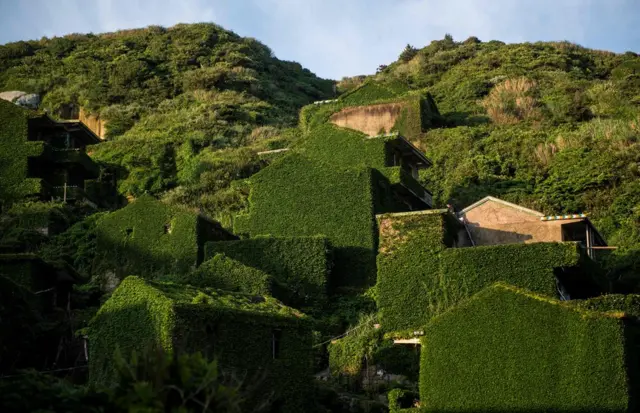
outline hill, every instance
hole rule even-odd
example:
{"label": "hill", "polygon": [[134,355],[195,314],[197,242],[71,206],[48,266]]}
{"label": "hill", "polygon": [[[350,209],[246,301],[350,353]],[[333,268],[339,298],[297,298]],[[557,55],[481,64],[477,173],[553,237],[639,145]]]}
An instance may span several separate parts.
{"label": "hill", "polygon": [[[337,86],[342,93],[366,81],[403,83],[410,89],[424,89],[432,94],[442,116],[440,124],[413,140],[434,162],[423,183],[434,192],[434,205],[463,207],[489,194],[549,213],[587,212],[611,245],[617,245],[616,265],[637,270],[640,252],[640,57],[634,53],[619,54],[588,49],[566,42],[508,44],[498,41],[483,42],[473,37],[459,43],[447,36],[419,50],[408,45],[395,62],[381,67],[375,75],[344,79]],[[230,216],[246,207],[246,193],[241,186],[230,186],[231,181],[248,177],[264,166],[255,151],[286,147],[303,134],[294,126],[298,108],[312,101],[332,97],[332,82],[318,78],[297,63],[277,61],[268,48],[255,40],[241,37],[210,23],[169,27],[155,27],[97,35],[75,35],[0,45],[0,90],[24,90],[43,94],[42,106],[53,114],[71,101],[107,120],[109,141],[96,146],[91,157],[117,170],[119,191],[124,195],[156,194],[174,203],[190,205],[229,224]]]}
{"label": "hill", "polygon": [[339,91],[347,90],[365,81],[404,81],[413,89],[426,88],[433,96],[443,117],[441,127],[426,131],[416,143],[435,164],[429,171],[426,186],[432,190],[437,204],[443,206],[448,203],[461,208],[487,195],[494,195],[550,214],[587,212],[611,245],[620,247],[614,256],[617,265],[638,269],[640,250],[640,93],[640,56],[631,52],[620,54],[589,49],[566,42],[549,42],[508,44],[498,41],[482,42],[473,37],[459,43],[447,36],[419,50],[408,45],[397,61],[379,68],[375,76],[343,79],[338,85]]}
{"label": "hill", "polygon": [[214,24],[189,24],[166,28],[152,27],[101,34],[77,34],[35,41],[21,41],[0,46],[0,90],[21,90],[42,95],[41,107],[54,115],[62,113],[70,103],[106,121],[108,142],[95,146],[91,157],[117,170],[120,190],[123,194],[137,196],[147,191],[157,195],[181,185],[181,191],[174,195],[178,202],[202,208],[210,213],[229,203],[233,195],[214,196],[214,192],[227,187],[230,180],[244,177],[258,169],[259,162],[254,153],[236,149],[244,146],[275,148],[295,134],[285,129],[295,125],[299,108],[315,100],[333,96],[333,82],[319,78],[297,63],[278,60],[269,48],[254,39],[241,37]]}

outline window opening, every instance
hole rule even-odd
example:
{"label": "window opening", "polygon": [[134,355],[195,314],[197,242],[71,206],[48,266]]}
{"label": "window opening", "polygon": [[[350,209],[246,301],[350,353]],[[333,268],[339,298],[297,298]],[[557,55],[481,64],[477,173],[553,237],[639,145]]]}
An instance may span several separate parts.
{"label": "window opening", "polygon": [[278,329],[272,331],[272,355],[273,359],[278,359],[280,356],[280,348],[282,331]]}

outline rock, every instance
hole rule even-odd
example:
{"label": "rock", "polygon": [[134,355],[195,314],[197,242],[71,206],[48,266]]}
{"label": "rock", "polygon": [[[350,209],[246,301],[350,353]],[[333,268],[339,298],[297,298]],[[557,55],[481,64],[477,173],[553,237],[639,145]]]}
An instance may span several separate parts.
{"label": "rock", "polygon": [[0,99],[6,100],[16,104],[20,106],[32,108],[34,109],[37,108],[40,102],[40,96],[37,94],[29,93],[22,91],[8,91],[4,92],[0,92]]}
{"label": "rock", "polygon": [[40,96],[37,94],[26,94],[24,95],[19,97],[13,102],[16,104],[24,107],[28,107],[33,109],[37,108],[40,102]]}

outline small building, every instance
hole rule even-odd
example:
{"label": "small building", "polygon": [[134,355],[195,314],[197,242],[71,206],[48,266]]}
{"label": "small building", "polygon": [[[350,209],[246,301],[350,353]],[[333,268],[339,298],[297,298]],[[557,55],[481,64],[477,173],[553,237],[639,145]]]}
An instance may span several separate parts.
{"label": "small building", "polygon": [[285,306],[272,297],[223,293],[216,290],[169,283],[158,283],[131,276],[125,279],[101,308],[91,323],[89,334],[89,374],[91,383],[110,384],[114,373],[113,357],[116,346],[126,358],[135,350],[138,354],[158,347],[171,354],[199,352],[209,358],[217,358],[221,368],[255,389],[252,395],[258,400],[246,400],[247,412],[256,407],[258,402],[271,401],[271,412],[303,412],[309,397],[312,383],[312,324],[309,318],[296,310]]}
{"label": "small building", "polygon": [[26,197],[43,201],[56,200],[67,202],[84,202],[95,207],[101,200],[91,198],[85,190],[85,184],[98,178],[101,170],[86,153],[86,146],[100,142],[99,138],[80,121],[56,121],[46,114],[21,107],[0,99],[0,148],[5,148],[0,151],[0,179],[4,188],[0,193],[4,199],[20,199]]}
{"label": "small building", "polygon": [[204,246],[207,241],[233,240],[238,238],[227,231],[218,223],[190,209],[166,204],[149,195],[145,195],[133,201],[125,207],[101,217],[97,223],[97,241],[99,254],[107,262],[106,266],[119,280],[132,274],[153,278],[157,275],[168,274],[187,274],[204,260]]}
{"label": "small building", "polygon": [[639,323],[637,319],[624,308],[603,308],[602,303],[596,303],[603,311],[589,310],[575,302],[562,302],[505,284],[497,284],[481,291],[470,299],[435,318],[427,325],[422,342],[420,374],[420,388],[421,406],[427,411],[524,412],[562,411],[567,412],[634,412],[639,383],[637,379]]}
{"label": "small building", "polygon": [[594,249],[607,246],[606,242],[585,214],[575,214],[551,216],[546,216],[540,212],[529,209],[491,196],[488,196],[464,209],[457,214],[466,227],[474,245],[479,246],[520,243],[551,242],[559,242],[572,241],[579,242],[586,250],[589,256],[594,257]]}

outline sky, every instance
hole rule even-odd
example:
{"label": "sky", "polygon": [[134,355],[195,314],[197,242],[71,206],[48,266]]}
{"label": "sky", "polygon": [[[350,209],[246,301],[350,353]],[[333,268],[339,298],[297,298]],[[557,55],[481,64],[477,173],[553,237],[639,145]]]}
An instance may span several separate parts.
{"label": "sky", "polygon": [[566,40],[591,48],[620,52],[631,51],[640,53],[640,0],[0,0],[0,44],[20,40],[29,40],[75,33],[98,33],[156,25],[168,27],[178,23],[213,22],[242,36],[254,37],[271,48],[277,58],[296,61],[321,77],[337,79],[347,76],[374,73],[379,64],[388,64],[396,59],[407,43],[420,48],[450,33],[457,42],[474,35],[484,41],[499,40],[509,43]]}

